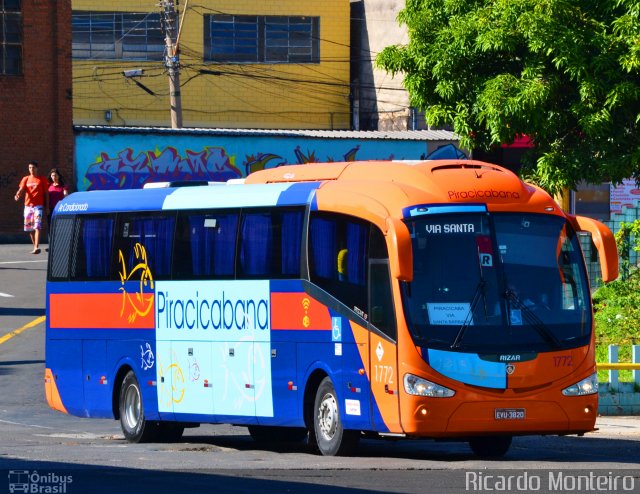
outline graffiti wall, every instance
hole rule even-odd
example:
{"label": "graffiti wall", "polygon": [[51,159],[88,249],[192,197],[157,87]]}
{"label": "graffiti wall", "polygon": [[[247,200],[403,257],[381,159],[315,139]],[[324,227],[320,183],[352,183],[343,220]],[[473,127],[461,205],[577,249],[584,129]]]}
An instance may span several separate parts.
{"label": "graffiti wall", "polygon": [[140,188],[148,182],[194,180],[219,181],[244,177],[254,171],[290,164],[302,164],[314,162],[330,162],[375,159],[423,159],[429,154],[451,148],[463,156],[449,141],[319,138],[274,135],[270,136],[240,135],[142,133],[102,131],[91,131],[76,132],[76,190],[90,190],[128,188]]}

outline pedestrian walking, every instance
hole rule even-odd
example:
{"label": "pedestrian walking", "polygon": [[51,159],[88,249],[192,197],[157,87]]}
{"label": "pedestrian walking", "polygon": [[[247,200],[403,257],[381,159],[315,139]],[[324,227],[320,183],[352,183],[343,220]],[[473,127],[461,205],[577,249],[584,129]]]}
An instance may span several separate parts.
{"label": "pedestrian walking", "polygon": [[49,202],[49,206],[47,214],[48,224],[51,225],[51,215],[57,203],[70,193],[69,192],[62,175],[57,168],[53,167],[50,172],[48,178],[49,184],[48,188]]}
{"label": "pedestrian walking", "polygon": [[38,175],[38,164],[34,161],[29,161],[28,166],[29,174],[21,179],[18,190],[15,195],[15,201],[19,201],[24,195],[24,231],[29,233],[33,246],[32,254],[39,254],[41,251],[39,247],[40,239],[40,234],[42,227],[42,219],[45,209],[48,209],[48,184],[47,179],[43,176]]}

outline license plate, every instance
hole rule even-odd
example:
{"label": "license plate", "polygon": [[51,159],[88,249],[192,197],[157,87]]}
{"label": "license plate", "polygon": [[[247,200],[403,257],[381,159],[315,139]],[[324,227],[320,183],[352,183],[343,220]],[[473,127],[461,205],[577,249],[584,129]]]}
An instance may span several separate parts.
{"label": "license plate", "polygon": [[521,420],[525,419],[526,414],[524,408],[499,408],[495,410],[495,420]]}

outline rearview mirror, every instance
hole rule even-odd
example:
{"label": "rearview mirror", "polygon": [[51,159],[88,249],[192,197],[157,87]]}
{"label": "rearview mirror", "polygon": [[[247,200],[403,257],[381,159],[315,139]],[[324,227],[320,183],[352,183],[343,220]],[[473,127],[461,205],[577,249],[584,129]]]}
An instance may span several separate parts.
{"label": "rearview mirror", "polygon": [[412,244],[410,234],[408,228],[401,220],[394,218],[387,218],[387,235],[392,247],[390,250],[390,268],[392,276],[397,279],[403,281],[412,281],[413,277],[413,267]]}
{"label": "rearview mirror", "polygon": [[618,254],[614,236],[608,227],[602,223],[594,219],[577,215],[575,218],[580,230],[591,233],[592,240],[599,254],[600,263],[603,281],[607,282],[615,280],[618,276]]}

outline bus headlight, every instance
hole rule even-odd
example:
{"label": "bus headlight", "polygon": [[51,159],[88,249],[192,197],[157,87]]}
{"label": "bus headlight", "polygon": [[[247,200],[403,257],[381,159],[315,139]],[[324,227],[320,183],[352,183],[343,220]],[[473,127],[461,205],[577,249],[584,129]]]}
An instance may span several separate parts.
{"label": "bus headlight", "polygon": [[455,395],[455,391],[427,380],[411,374],[405,374],[404,379],[404,386],[406,393],[413,395],[441,398],[451,397]]}
{"label": "bus headlight", "polygon": [[594,394],[598,392],[598,385],[597,372],[588,377],[562,390],[562,394],[566,396],[582,396],[587,395]]}

